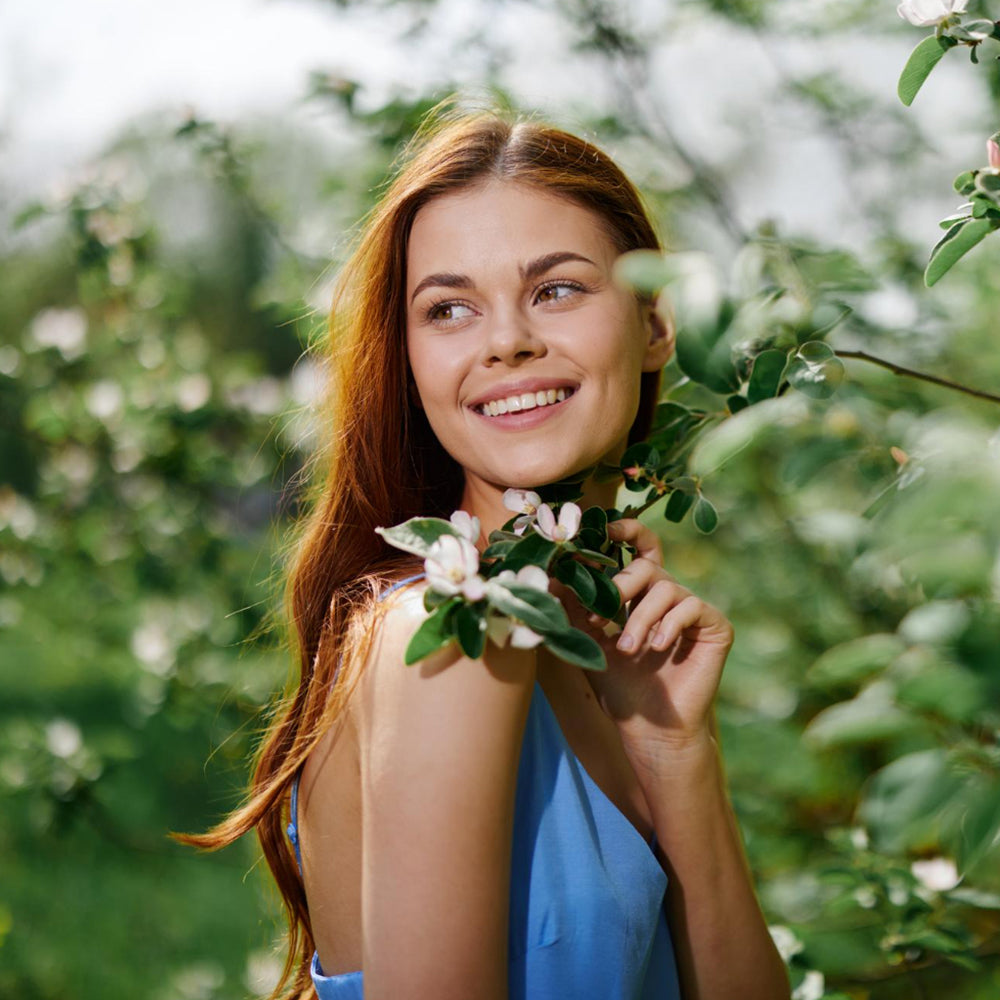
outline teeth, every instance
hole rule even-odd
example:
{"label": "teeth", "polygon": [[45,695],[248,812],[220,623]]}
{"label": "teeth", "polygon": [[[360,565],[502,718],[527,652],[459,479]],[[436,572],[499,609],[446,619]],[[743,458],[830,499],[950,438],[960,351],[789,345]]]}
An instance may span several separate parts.
{"label": "teeth", "polygon": [[563,388],[555,389],[541,390],[534,393],[527,392],[522,394],[489,401],[480,405],[480,412],[486,415],[493,416],[519,412],[564,401],[573,392]]}

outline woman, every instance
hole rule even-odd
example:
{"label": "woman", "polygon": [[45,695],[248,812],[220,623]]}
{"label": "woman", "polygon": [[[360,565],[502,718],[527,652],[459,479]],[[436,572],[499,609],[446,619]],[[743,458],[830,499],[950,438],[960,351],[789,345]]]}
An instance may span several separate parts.
{"label": "woman", "polygon": [[[416,137],[396,178],[366,220],[357,249],[340,276],[332,318],[333,401],[330,465],[290,577],[290,613],[298,634],[301,681],[262,744],[248,804],[194,844],[219,848],[255,826],[289,912],[291,996],[371,998],[724,998],[787,998],[788,981],[757,904],[727,796],[711,708],[733,633],[728,620],[677,583],[664,568],[656,536],[633,519],[617,522],[615,537],[636,547],[637,557],[614,579],[631,611],[622,633],[610,639],[566,591],[558,591],[572,620],[601,641],[610,669],[598,675],[558,661],[544,650],[489,644],[476,662],[451,645],[414,667],[403,667],[403,651],[423,618],[421,562],[388,547],[374,530],[419,515],[446,517],[459,508],[480,521],[481,541],[512,516],[502,501],[507,488],[530,489],[619,456],[648,429],[661,369],[673,351],[673,332],[652,307],[612,281],[612,266],[621,252],[660,246],[635,189],[606,155],[578,137],[539,124],[483,113],[438,115]],[[586,482],[582,505],[613,506],[617,484]]]}

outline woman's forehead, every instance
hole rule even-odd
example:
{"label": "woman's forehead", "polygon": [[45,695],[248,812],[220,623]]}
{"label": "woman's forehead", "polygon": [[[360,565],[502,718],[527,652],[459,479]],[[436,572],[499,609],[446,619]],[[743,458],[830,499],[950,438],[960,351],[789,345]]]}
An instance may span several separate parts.
{"label": "woman's forehead", "polygon": [[415,217],[408,242],[409,282],[414,286],[421,278],[413,269],[451,269],[496,263],[518,257],[527,258],[560,251],[573,251],[604,267],[613,262],[615,251],[600,219],[594,212],[559,194],[511,181],[491,181],[439,196],[422,206]]}

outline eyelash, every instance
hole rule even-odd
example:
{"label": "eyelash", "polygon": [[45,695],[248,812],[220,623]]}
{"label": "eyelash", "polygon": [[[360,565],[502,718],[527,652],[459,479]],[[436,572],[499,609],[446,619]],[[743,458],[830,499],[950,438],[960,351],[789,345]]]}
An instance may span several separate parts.
{"label": "eyelash", "polygon": [[[455,305],[467,305],[459,300],[443,298],[431,303],[424,312],[424,321],[443,323],[455,322],[455,320],[435,320],[435,314],[438,309],[444,306]],[[538,287],[535,292],[536,296],[550,288],[567,287],[579,292],[587,291],[585,286],[576,281],[562,279],[550,281]]]}

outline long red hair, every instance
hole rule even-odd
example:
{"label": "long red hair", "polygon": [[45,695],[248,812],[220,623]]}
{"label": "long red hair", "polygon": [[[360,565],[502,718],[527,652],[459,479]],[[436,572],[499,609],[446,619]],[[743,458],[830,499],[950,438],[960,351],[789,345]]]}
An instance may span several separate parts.
{"label": "long red hair", "polygon": [[[314,946],[305,892],[286,833],[289,785],[322,735],[337,721],[356,683],[364,621],[385,581],[400,575],[414,560],[387,545],[374,529],[421,515],[448,517],[461,501],[462,469],[440,446],[411,394],[404,333],[407,241],[416,212],[431,199],[490,178],[515,181],[566,197],[595,213],[619,252],[661,246],[638,192],[609,156],[584,139],[530,119],[489,111],[461,112],[450,100],[430,113],[403,152],[394,178],[364,221],[353,252],[339,273],[334,292],[326,360],[330,386],[324,413],[324,450],[315,460],[308,515],[302,520],[286,586],[286,616],[299,674],[298,687],[279,703],[256,753],[253,776],[245,803],[205,834],[176,834],[178,840],[209,850],[223,848],[253,828],[282,895],[288,922],[288,952],[282,978],[272,997],[293,1000],[314,996],[309,971]],[[648,432],[658,393],[659,373],[645,373],[630,441],[641,440]]]}

